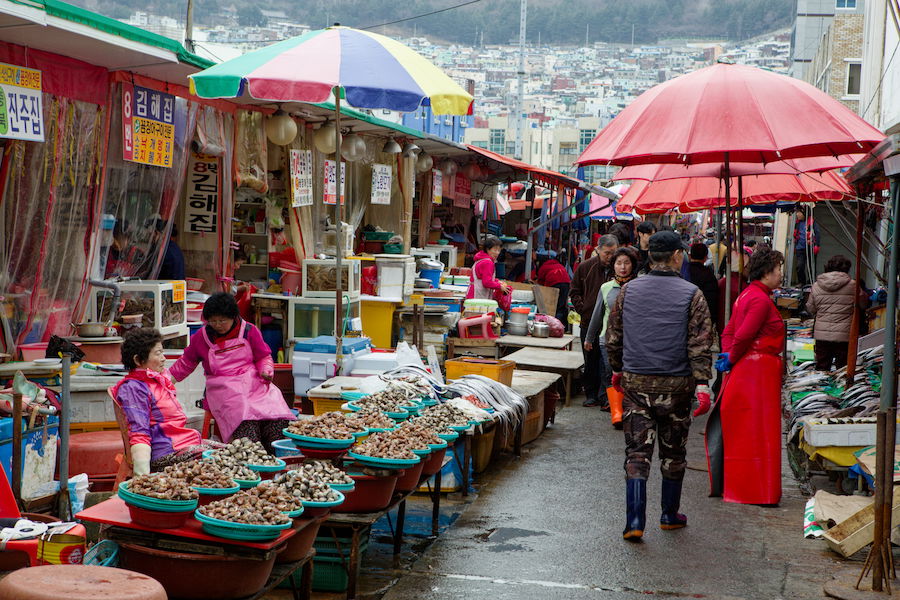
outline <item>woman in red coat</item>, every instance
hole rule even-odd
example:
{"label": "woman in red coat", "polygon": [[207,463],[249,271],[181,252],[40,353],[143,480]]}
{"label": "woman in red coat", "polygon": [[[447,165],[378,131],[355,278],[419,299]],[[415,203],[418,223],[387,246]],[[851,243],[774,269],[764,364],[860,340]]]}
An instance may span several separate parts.
{"label": "woman in red coat", "polygon": [[538,267],[536,275],[536,280],[539,285],[549,287],[556,287],[559,291],[555,315],[562,323],[566,323],[567,305],[571,279],[565,266],[558,261],[554,251],[541,249],[536,252]]}
{"label": "woman in red coat", "polygon": [[782,353],[785,334],[784,323],[771,297],[772,291],[782,284],[784,257],[779,251],[759,250],[750,259],[748,269],[749,286],[742,292],[734,305],[734,311],[722,334],[722,351],[715,366],[725,377],[720,398],[707,423],[706,442],[712,496],[723,496],[724,501],[750,504],[777,505],[781,496],[781,411]]}

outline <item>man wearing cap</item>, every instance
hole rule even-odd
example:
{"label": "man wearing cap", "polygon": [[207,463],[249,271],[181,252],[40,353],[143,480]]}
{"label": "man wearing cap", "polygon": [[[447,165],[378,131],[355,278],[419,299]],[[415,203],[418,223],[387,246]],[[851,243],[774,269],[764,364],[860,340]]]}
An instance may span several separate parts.
{"label": "man wearing cap", "polygon": [[637,248],[640,258],[640,262],[638,266],[638,274],[642,275],[647,273],[650,267],[648,254],[649,254],[648,246],[650,237],[656,233],[657,229],[656,225],[649,221],[642,221],[637,227],[638,241]]}
{"label": "man wearing cap", "polygon": [[[585,337],[601,286],[613,276],[609,261],[618,247],[618,239],[609,234],[599,237],[593,256],[583,262],[577,267],[572,282],[570,295],[574,308],[580,314],[582,351],[584,356],[584,366],[582,380],[586,399],[582,405],[591,407],[598,406],[608,411],[608,400],[606,396],[606,383],[609,378],[596,340],[586,340]],[[591,341],[591,350],[585,349],[585,341]]]}
{"label": "man wearing cap", "polygon": [[655,440],[659,439],[662,480],[660,525],[662,529],[677,529],[686,526],[687,518],[678,512],[686,460],[686,443],[692,416],[692,400],[696,394],[699,404],[693,415],[697,416],[709,411],[711,399],[707,383],[710,378],[714,339],[713,326],[706,300],[699,288],[679,277],[686,245],[676,232],[661,231],[652,235],[647,243],[651,269],[647,275],[628,282],[622,287],[610,313],[607,330],[606,347],[613,374],[612,385],[624,393],[623,418],[626,447],[626,526],[622,536],[629,541],[640,541],[645,527],[646,487]]}

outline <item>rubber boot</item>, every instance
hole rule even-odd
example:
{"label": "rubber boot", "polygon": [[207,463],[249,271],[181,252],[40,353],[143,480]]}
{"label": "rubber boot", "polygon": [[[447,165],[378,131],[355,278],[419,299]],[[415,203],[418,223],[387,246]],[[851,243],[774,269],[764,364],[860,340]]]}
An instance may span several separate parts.
{"label": "rubber boot", "polygon": [[623,428],[622,422],[623,414],[623,394],[612,387],[606,388],[609,403],[611,416],[611,422],[614,428],[620,430]]}
{"label": "rubber boot", "polygon": [[678,512],[680,505],[680,500],[682,489],[682,481],[664,478],[663,477],[661,491],[661,505],[662,513],[660,519],[660,525],[663,530],[670,530],[679,529],[685,527],[687,523],[687,516]]}
{"label": "rubber boot", "polygon": [[645,527],[646,513],[646,479],[626,479],[626,524],[623,534],[623,538],[630,541],[641,541]]}

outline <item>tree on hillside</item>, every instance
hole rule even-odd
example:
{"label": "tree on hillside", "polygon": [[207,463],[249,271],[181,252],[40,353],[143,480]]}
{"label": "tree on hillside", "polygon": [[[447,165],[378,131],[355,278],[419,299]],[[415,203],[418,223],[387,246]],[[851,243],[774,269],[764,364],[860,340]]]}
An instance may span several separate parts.
{"label": "tree on hillside", "polygon": [[258,6],[254,3],[244,3],[238,8],[237,15],[238,24],[242,26],[251,27],[261,27],[267,25],[267,20]]}

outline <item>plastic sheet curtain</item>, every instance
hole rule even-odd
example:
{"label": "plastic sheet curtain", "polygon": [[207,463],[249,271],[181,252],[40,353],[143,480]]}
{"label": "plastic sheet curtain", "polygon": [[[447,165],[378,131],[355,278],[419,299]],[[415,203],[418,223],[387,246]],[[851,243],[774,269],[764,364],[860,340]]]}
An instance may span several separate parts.
{"label": "plastic sheet curtain", "polygon": [[210,293],[223,289],[222,285],[229,270],[232,253],[229,247],[231,239],[231,218],[233,214],[233,190],[232,175],[234,120],[231,114],[222,112],[210,106],[199,106],[196,129],[193,145],[195,151],[218,158],[219,190],[216,233],[191,233],[185,225],[185,213],[187,185],[183,194],[176,223],[180,232],[177,241],[184,254],[186,273],[193,277],[204,279],[203,292]]}
{"label": "plastic sheet curtain", "polygon": [[0,287],[3,297],[3,343],[8,353],[14,345],[47,340],[51,334],[68,335],[71,321],[79,318],[91,256],[91,240],[99,218],[99,191],[104,146],[105,109],[96,105],[44,94],[45,143],[7,141],[3,161],[5,184],[2,200],[2,233]]}
{"label": "plastic sheet curtain", "polygon": [[101,240],[101,272],[106,277],[114,275],[152,279],[157,276],[169,237],[176,209],[182,197],[185,174],[191,141],[194,135],[198,105],[176,96],[175,115],[176,129],[172,168],[166,168],[141,164],[124,160],[122,148],[122,115],[121,84],[116,84],[112,113],[107,164],[107,182],[105,188],[103,213],[116,219],[113,234]]}

